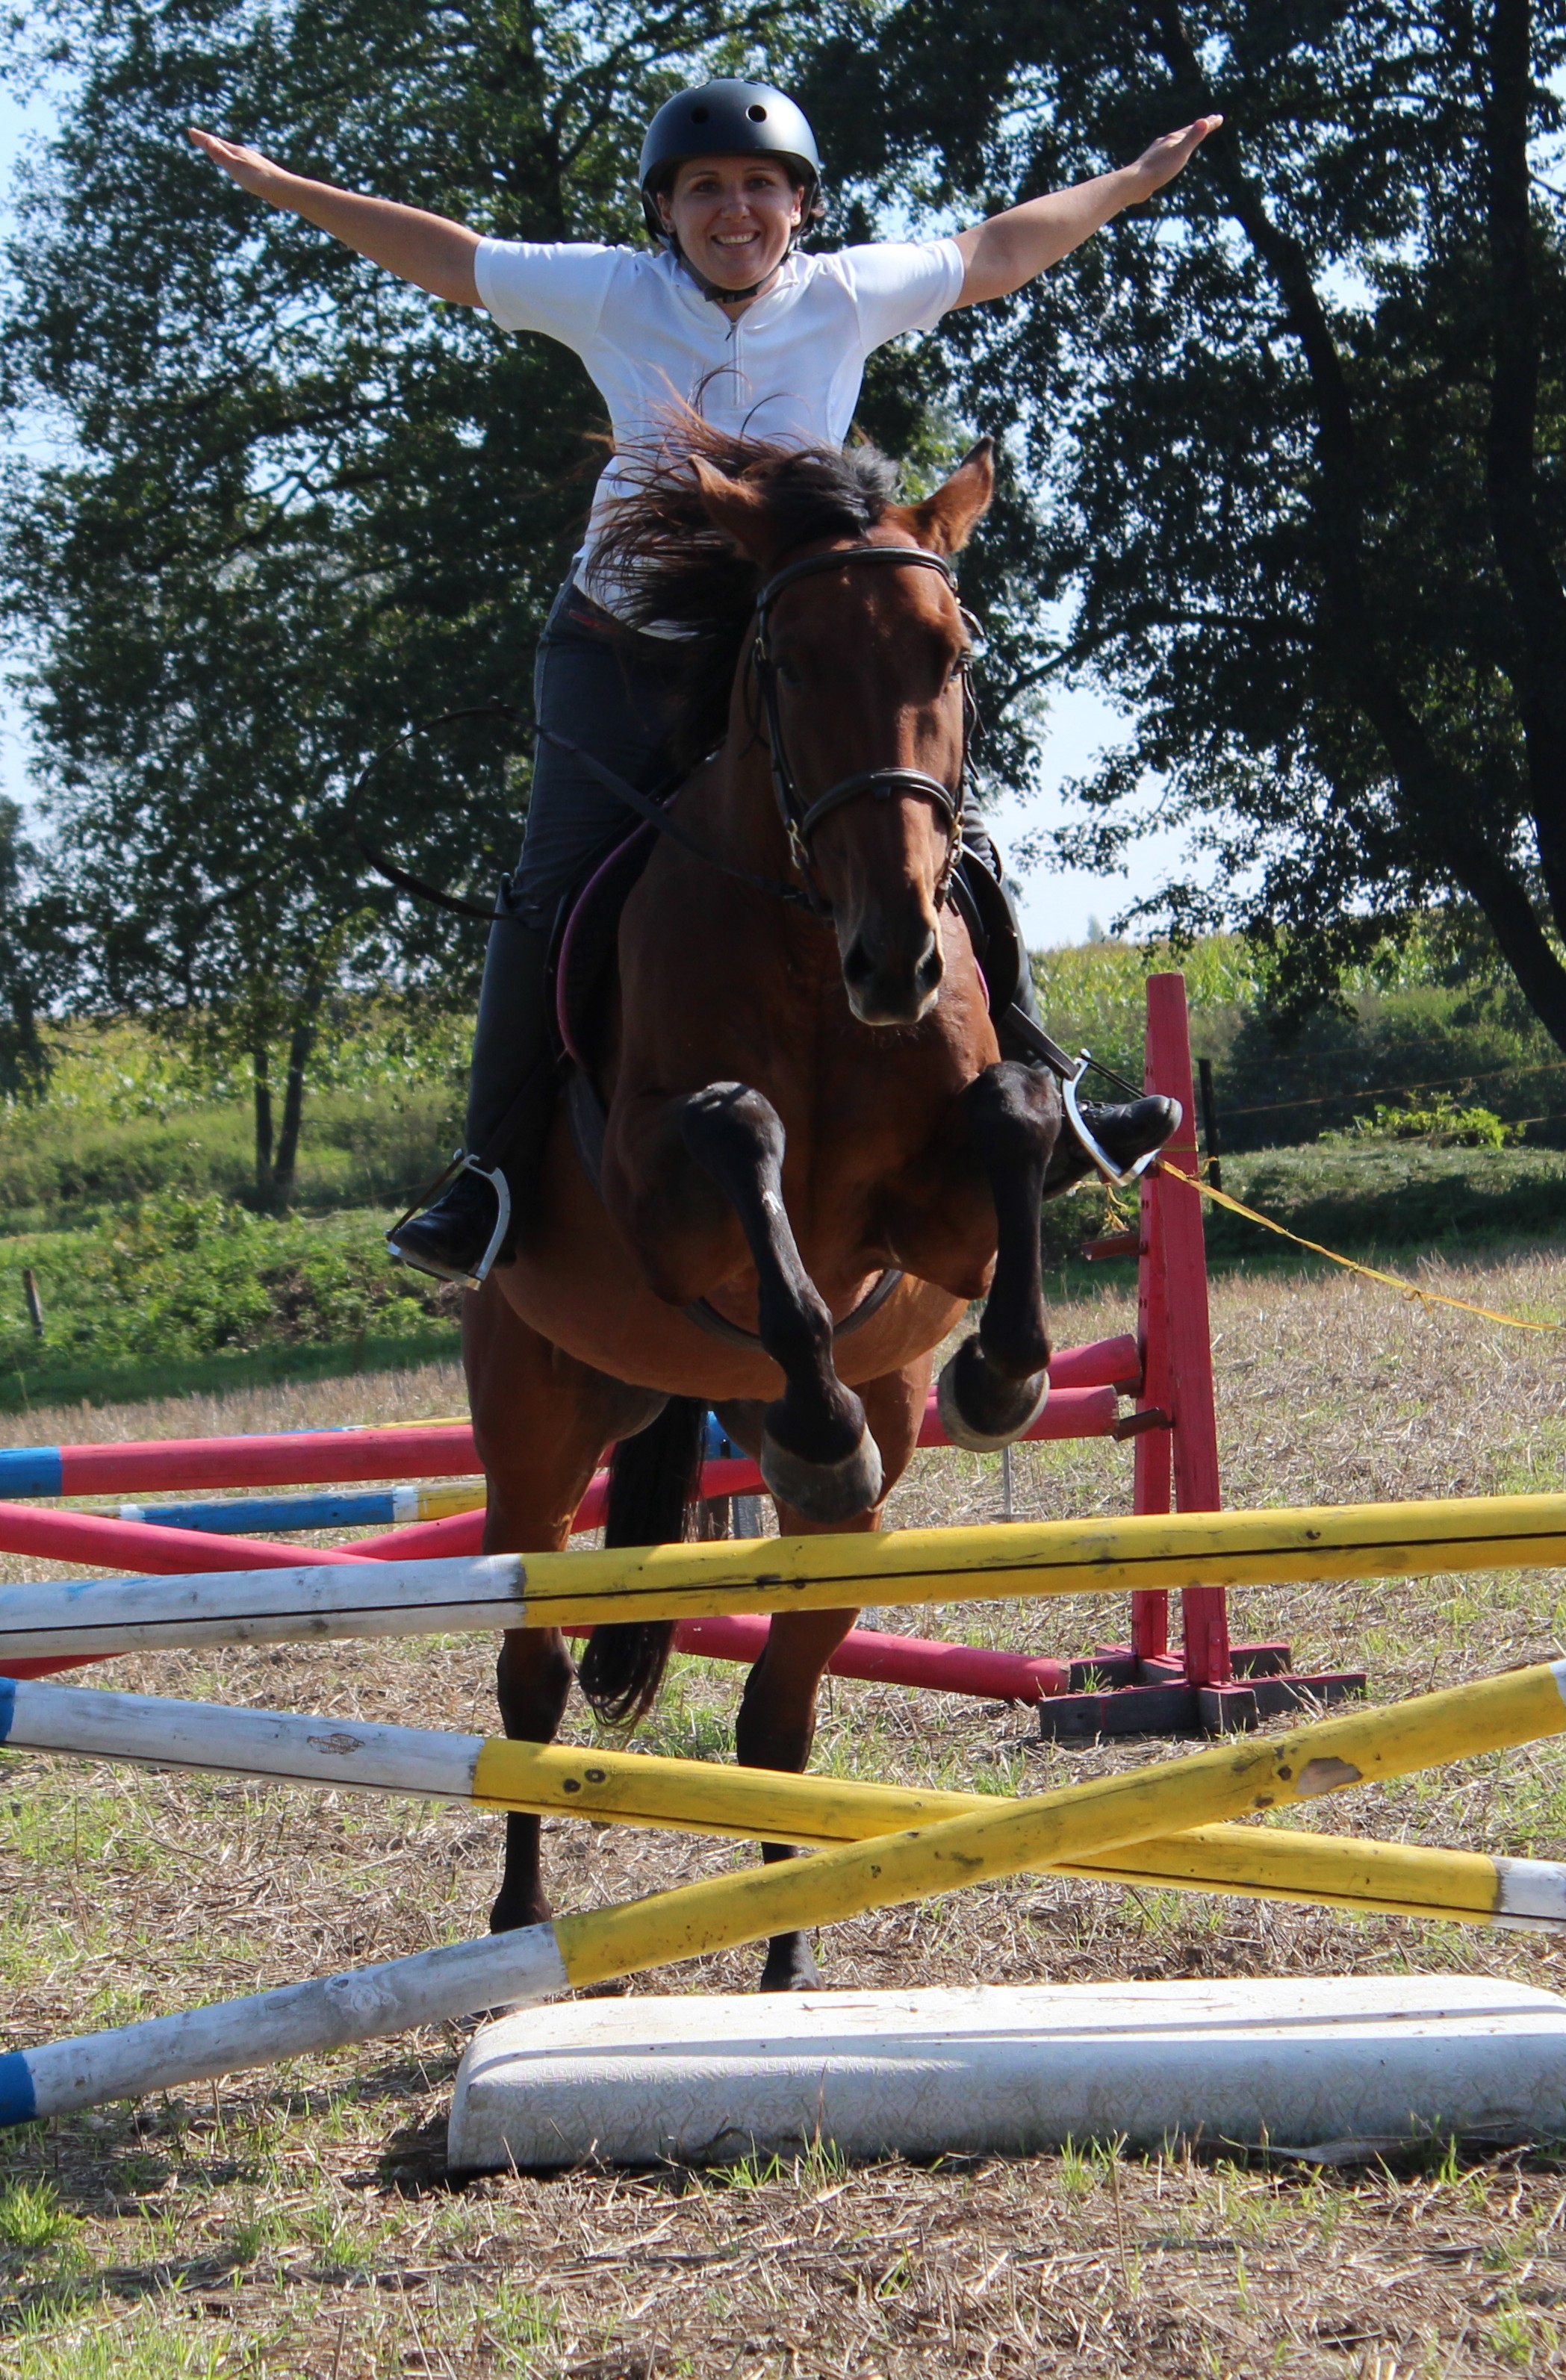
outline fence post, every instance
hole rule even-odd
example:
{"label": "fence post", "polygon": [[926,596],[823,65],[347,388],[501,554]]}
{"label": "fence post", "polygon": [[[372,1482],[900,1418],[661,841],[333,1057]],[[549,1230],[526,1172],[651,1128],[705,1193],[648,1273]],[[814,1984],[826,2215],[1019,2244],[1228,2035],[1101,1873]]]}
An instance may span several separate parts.
{"label": "fence post", "polygon": [[[1148,1172],[1140,1184],[1137,1340],[1141,1354],[1142,1385],[1137,1400],[1137,1411],[1168,1413],[1172,1406],[1160,1190],[1157,1173]],[[1168,1513],[1172,1504],[1171,1434],[1168,1427],[1153,1427],[1133,1440],[1133,1512],[1138,1514]],[[1139,1663],[1168,1655],[1168,1597],[1165,1590],[1140,1590],[1132,1594],[1132,1648]],[[1150,1031],[1144,1087],[1155,1088]]]}
{"label": "fence post", "polygon": [[1206,1178],[1215,1189],[1222,1188],[1221,1153],[1213,1066],[1212,1061],[1204,1055],[1197,1062],[1206,1159]]}
{"label": "fence post", "polygon": [[[1156,1400],[1171,1415],[1172,1429],[1148,1435],[1171,1441],[1174,1507],[1181,1511],[1215,1511],[1221,1508],[1205,1244],[1200,1196],[1196,1189],[1160,1172],[1149,1196],[1156,1209],[1154,1261],[1145,1263],[1162,1297],[1162,1343],[1168,1368],[1166,1393]],[[1183,1120],[1166,1150],[1171,1162],[1194,1179],[1200,1172],[1184,977],[1173,972],[1148,979],[1146,1084],[1181,1100]],[[1196,1587],[1182,1590],[1184,1674],[1194,1688],[1226,1685],[1231,1678],[1226,1598],[1223,1589]]]}

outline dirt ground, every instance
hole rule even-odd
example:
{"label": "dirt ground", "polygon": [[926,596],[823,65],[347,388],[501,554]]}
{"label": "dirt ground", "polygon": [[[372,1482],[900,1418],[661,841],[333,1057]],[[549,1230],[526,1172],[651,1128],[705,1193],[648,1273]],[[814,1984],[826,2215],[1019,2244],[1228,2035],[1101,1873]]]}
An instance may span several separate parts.
{"label": "dirt ground", "polygon": [[[444,2119],[461,2038],[454,2028],[25,2131],[0,2150],[0,2370],[31,2375],[311,2374],[313,2380],[509,2373],[576,2380],[1043,2373],[1437,2380],[1566,2362],[1566,2152],[1427,2152],[1389,2166],[1114,2153],[847,2168],[823,2154],[770,2166],[450,2182],[443,2170]],[[482,1932],[496,1868],[497,1821],[475,1813],[16,1755],[0,1780],[0,1871],[6,1894],[5,2046],[15,2047]],[[1213,1296],[1226,1498],[1237,1506],[1555,1488],[1566,1452],[1566,1389],[1558,1340],[1411,1303],[1355,1280],[1231,1274]],[[849,1985],[1362,1972],[1486,1973],[1566,1990],[1566,1940],[1031,1877],[837,1927],[821,1945],[827,1981]],[[1291,1638],[1301,1667],[1366,1666],[1379,1700],[1566,1653],[1566,1578],[1541,1573],[1276,1590],[1234,1597],[1235,1634]],[[101,1681],[128,1688],[483,1732],[495,1728],[488,1644],[460,1639],[121,1660]],[[1160,1756],[1159,1745],[1045,1746],[1021,1709],[831,1682],[814,1765],[841,1774],[957,1785],[997,1779],[1026,1791]],[[1541,1857],[1566,1855],[1566,1761],[1552,1742],[1313,1807],[1309,1822],[1351,1831]],[[456,1371],[435,1368],[225,1399],[32,1416],[5,1432],[15,1442],[397,1420],[461,1410]],[[546,1831],[557,1909],[580,1909],[729,1866],[736,1848],[561,1822]],[[878,1623],[1050,1653],[1083,1651],[1113,1628],[1103,1607],[993,1605],[877,1616]],[[1130,1450],[1099,1443],[1024,1450],[1017,1461],[1017,1509],[1056,1516],[1128,1509]],[[682,1661],[640,1740],[650,1751],[727,1757],[738,1673]],[[1566,1254],[1529,1254],[1431,1271],[1428,1284],[1536,1320],[1566,1316]],[[953,1453],[924,1457],[891,1512],[901,1525],[995,1516],[998,1463]],[[638,1983],[675,1993],[749,1988],[758,1958],[746,1950]],[[1111,1287],[1055,1313],[1061,1344],[1130,1327],[1126,1295]],[[12,1559],[9,1578],[50,1573]]]}

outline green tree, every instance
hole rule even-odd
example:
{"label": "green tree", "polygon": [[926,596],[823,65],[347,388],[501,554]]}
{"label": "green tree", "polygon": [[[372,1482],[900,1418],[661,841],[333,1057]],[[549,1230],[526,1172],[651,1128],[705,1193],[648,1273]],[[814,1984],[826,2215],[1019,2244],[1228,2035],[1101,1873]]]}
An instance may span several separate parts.
{"label": "green tree", "polygon": [[[482,315],[411,293],[302,224],[259,209],[188,147],[187,122],[215,124],[302,168],[520,237],[624,237],[632,217],[630,128],[716,45],[754,39],[773,9],[728,16],[712,0],[424,6],[408,0],[312,0],[274,11],[239,0],[47,0],[24,15],[11,71],[52,62],[68,96],[60,128],[22,188],[0,345],[0,403],[58,431],[55,458],[12,466],[3,488],[4,597],[27,656],[55,896],[74,917],[80,1006],[139,1006],[251,1056],[259,1189],[285,1199],[291,1185],[311,1049],[330,991],[385,980],[469,983],[483,936],[374,882],[345,827],[344,797],[369,759],[415,718],[499,695],[526,706],[532,646],[587,508],[603,410],[574,358],[545,342],[504,339]],[[406,747],[375,771],[361,802],[364,831],[435,881],[484,885],[513,858],[529,772],[516,738],[476,729]]]}
{"label": "green tree", "polygon": [[1009,305],[953,317],[945,335],[954,402],[987,427],[1011,432],[1049,523],[1043,586],[1071,585],[1075,610],[1048,669],[1094,678],[1134,715],[1132,735],[1079,789],[1089,815],[1055,845],[1076,864],[1109,864],[1126,845],[1147,771],[1166,781],[1160,816],[1189,826],[1217,888],[1173,882],[1154,908],[1185,929],[1229,921],[1274,939],[1282,992],[1300,1006],[1329,990],[1344,963],[1430,905],[1472,905],[1536,1015],[1566,1047],[1566,203],[1560,141],[1566,16],[1560,0],[912,0],[881,12],[844,11],[818,35],[813,91],[867,208],[982,210],[1120,162],[1160,129],[1217,107],[1228,120],[1180,180]]}
{"label": "green tree", "polygon": [[50,958],[57,964],[62,954],[57,918],[42,913],[31,882],[33,856],[22,832],[21,813],[17,804],[0,796],[0,1097],[25,1096],[40,1088],[47,1073],[47,1056],[38,1030],[39,1009],[50,988]]}

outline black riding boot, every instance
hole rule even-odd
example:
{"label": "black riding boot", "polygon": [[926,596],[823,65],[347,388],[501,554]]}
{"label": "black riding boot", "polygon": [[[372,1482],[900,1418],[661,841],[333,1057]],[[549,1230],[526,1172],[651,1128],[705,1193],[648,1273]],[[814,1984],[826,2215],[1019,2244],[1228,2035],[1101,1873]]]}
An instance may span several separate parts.
{"label": "black riding boot", "polygon": [[470,1083],[463,1168],[428,1208],[399,1224],[386,1237],[391,1253],[426,1273],[477,1290],[494,1261],[505,1258],[516,1221],[532,1185],[554,1106],[555,1080],[545,1007],[548,937],[523,921],[509,906],[508,887],[502,886],[490,935],[482,985]]}
{"label": "black riding boot", "polygon": [[[995,1021],[1002,1057],[1037,1065],[1049,1063],[1043,1048],[1045,1036],[1015,899],[1000,870],[986,835],[979,845],[979,858],[991,862],[993,885],[976,887],[972,874],[967,880],[970,892],[977,891],[993,926],[987,958],[1000,956],[995,947],[993,903],[997,895],[1004,902],[1015,940],[1017,965],[1009,1002]],[[1150,1095],[1126,1103],[1106,1105],[1081,1099],[1078,1108],[1084,1126],[1118,1174],[1127,1174],[1141,1159],[1164,1147],[1182,1120],[1180,1101],[1162,1095]],[[1095,1170],[1095,1160],[1067,1120],[1044,1178],[1044,1196],[1048,1198],[1072,1186]],[[971,836],[971,847],[980,840]]]}
{"label": "black riding boot", "polygon": [[[1077,1109],[1084,1127],[1118,1175],[1127,1176],[1138,1160],[1163,1148],[1181,1123],[1181,1102],[1163,1095],[1148,1095],[1132,1101],[1107,1105],[1080,1099]],[[1096,1160],[1074,1131],[1068,1114],[1045,1174],[1043,1195],[1047,1198],[1069,1189],[1095,1170]],[[1034,1064],[1044,1062],[1023,1031],[1002,1021],[997,1026],[1003,1057],[1019,1058]],[[1030,969],[1025,956],[1011,1005],[1034,1027],[1043,1030]]]}

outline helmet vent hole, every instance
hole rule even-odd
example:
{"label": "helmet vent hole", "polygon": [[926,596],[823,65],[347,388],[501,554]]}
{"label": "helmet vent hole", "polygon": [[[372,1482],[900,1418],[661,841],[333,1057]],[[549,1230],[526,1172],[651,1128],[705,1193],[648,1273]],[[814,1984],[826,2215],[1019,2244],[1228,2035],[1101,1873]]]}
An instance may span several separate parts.
{"label": "helmet vent hole", "polygon": [[752,104],[748,107],[746,112],[749,119],[754,122],[762,122],[765,120],[767,112],[766,108],[760,104]]}
{"label": "helmet vent hole", "polygon": [[704,106],[699,106],[692,109],[691,114],[692,123],[703,124],[709,120],[710,111]]}

